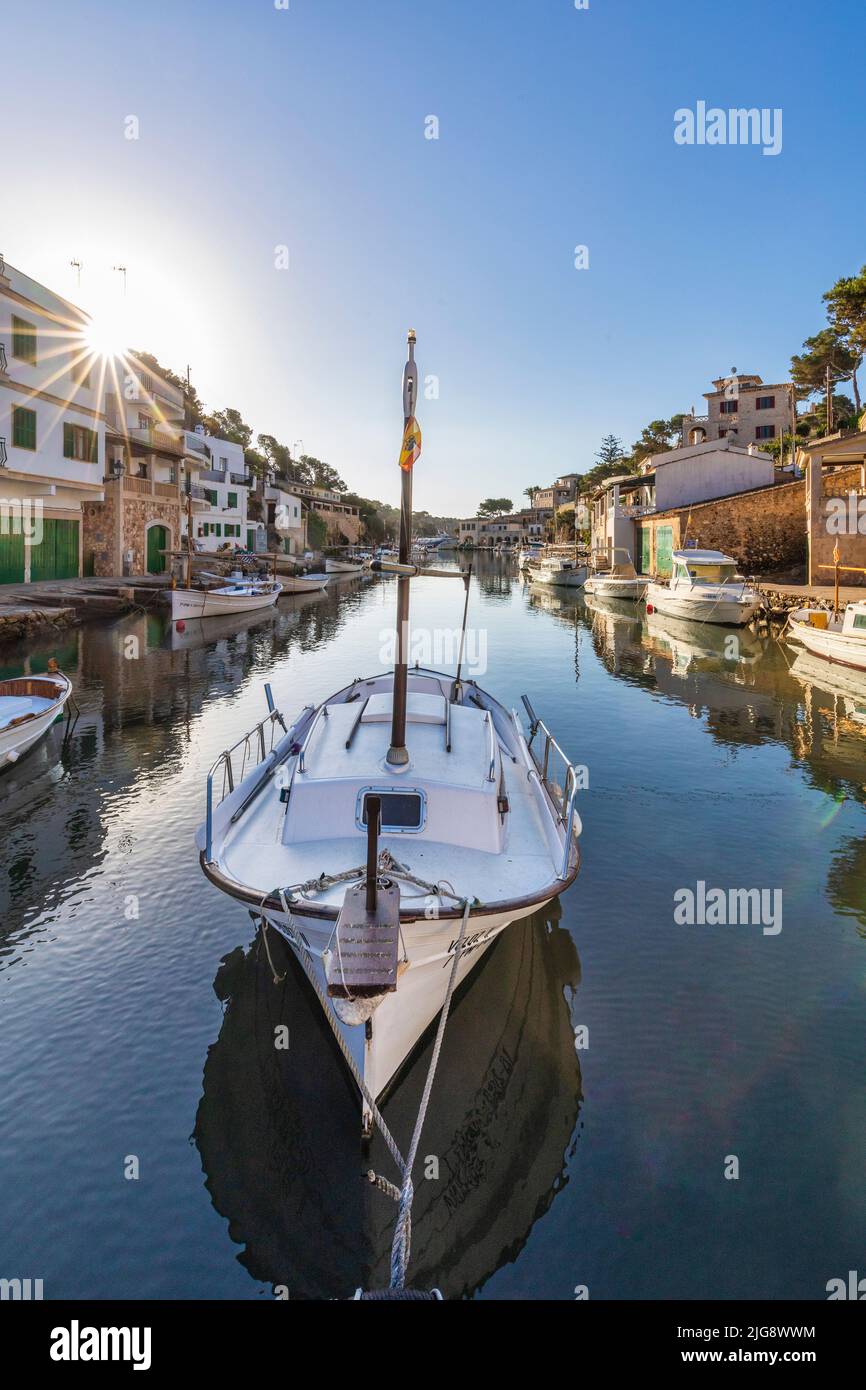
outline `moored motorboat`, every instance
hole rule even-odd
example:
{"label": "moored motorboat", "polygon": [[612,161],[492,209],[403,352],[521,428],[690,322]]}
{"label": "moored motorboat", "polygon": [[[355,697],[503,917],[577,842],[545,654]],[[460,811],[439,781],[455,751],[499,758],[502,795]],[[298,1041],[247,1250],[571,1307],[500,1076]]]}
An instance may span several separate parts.
{"label": "moored motorboat", "polygon": [[72,693],[72,684],[68,677],[59,670],[50,668],[44,676],[23,676],[0,682],[0,770],[14,765],[21,756],[37,744],[61,714]]}
{"label": "moored motorboat", "polygon": [[557,587],[581,588],[585,585],[589,572],[587,566],[568,556],[553,555],[544,557],[531,571],[531,582]]}
{"label": "moored motorboat", "polygon": [[218,758],[208,775],[207,818],[197,837],[203,871],[218,888],[255,910],[263,927],[278,930],[298,956],[362,1092],[365,1127],[369,1128],[376,1102],[457,987],[504,928],[549,903],[575,878],[579,863],[578,772],[525,700],[531,726],[528,738],[517,715],[472,681],[438,670],[407,666],[409,583],[417,575],[463,580],[468,595],[469,578],[456,571],[424,569],[410,563],[411,468],[421,448],[414,412],[417,372],[412,334],[404,380],[403,500],[399,562],[377,561],[373,568],[398,578],[397,659],[394,671],[359,679],[287,722],[267,695],[270,713],[257,728]]}
{"label": "moored motorboat", "polygon": [[636,600],[643,598],[649,581],[647,576],[637,575],[629,550],[622,548],[614,548],[610,556],[603,551],[594,552],[592,559],[592,570],[585,584],[585,592],[598,598]]}
{"label": "moored motorboat", "polygon": [[789,615],[787,635],[789,641],[798,643],[814,654],[832,663],[866,671],[866,599],[847,604],[843,612],[834,615],[826,610],[805,607],[795,610]]}
{"label": "moored motorboat", "polygon": [[657,612],[690,620],[732,626],[741,626],[748,623],[762,604],[761,594],[736,572],[736,561],[722,552],[711,550],[686,549],[673,552],[670,583],[650,582],[646,589],[647,613]]}

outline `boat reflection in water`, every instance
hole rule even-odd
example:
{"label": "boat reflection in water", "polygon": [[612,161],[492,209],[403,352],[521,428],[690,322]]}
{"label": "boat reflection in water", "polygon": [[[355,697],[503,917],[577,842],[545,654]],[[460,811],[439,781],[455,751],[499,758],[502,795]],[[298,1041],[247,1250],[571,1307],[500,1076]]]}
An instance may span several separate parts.
{"label": "boat reflection in water", "polygon": [[[209,1051],[194,1133],[214,1207],[228,1220],[231,1238],[245,1246],[239,1258],[254,1279],[286,1289],[290,1298],[348,1297],[358,1288],[387,1285],[396,1203],[367,1180],[367,1170],[389,1175],[392,1165],[377,1133],[369,1147],[358,1144],[357,1103],[326,1021],[291,953],[273,931],[269,937],[275,968],[286,977],[276,986],[259,940],[225,959],[214,988],[227,1005],[219,1037]],[[442,1053],[440,1076],[421,1138],[412,1223],[413,1281],[420,1287],[439,1287],[447,1299],[472,1296],[502,1264],[512,1261],[561,1188],[583,1094],[568,1002],[581,977],[577,953],[570,935],[555,924],[556,903],[504,932],[456,997]],[[433,1035],[428,1035],[406,1066],[384,1106],[385,1117],[398,1142],[411,1133],[428,1069]],[[288,1048],[274,1047],[279,1025],[288,1028]]]}

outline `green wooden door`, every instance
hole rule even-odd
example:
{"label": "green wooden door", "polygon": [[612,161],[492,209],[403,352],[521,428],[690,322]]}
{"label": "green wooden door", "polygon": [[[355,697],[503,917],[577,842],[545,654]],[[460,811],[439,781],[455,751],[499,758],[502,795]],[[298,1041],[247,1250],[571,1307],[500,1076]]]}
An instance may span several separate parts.
{"label": "green wooden door", "polygon": [[640,537],[638,570],[642,574],[649,574],[651,570],[651,528],[647,526],[639,527]]}
{"label": "green wooden door", "polygon": [[256,549],[256,531],[254,527],[252,528],[247,528],[247,550],[254,552]]}
{"label": "green wooden door", "polygon": [[4,532],[0,527],[0,583],[24,583],[24,533],[19,529],[18,533]]}
{"label": "green wooden door", "polygon": [[42,538],[39,544],[32,543],[30,553],[31,581],[72,578],[79,577],[79,522],[61,519],[45,518],[42,523]]}
{"label": "green wooden door", "polygon": [[663,577],[669,577],[672,570],[672,528],[668,526],[656,528],[656,572]]}
{"label": "green wooden door", "polygon": [[160,552],[168,548],[168,537],[167,528],[160,525],[154,525],[147,531],[147,572],[153,574],[159,574],[165,572],[166,566],[166,556]]}

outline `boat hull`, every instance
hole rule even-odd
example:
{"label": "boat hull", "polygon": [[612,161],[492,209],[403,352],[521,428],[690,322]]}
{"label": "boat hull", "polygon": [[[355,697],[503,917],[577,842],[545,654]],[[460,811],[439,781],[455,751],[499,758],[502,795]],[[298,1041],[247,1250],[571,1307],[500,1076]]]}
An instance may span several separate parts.
{"label": "boat hull", "polygon": [[325,570],[327,574],[341,575],[355,575],[363,573],[365,566],[361,563],[333,560],[326,557],[325,566]]}
{"label": "boat hull", "polygon": [[538,568],[531,568],[531,581],[548,587],[577,589],[585,586],[588,573],[585,567],[581,567],[575,570],[548,571]]}
{"label": "boat hull", "polygon": [[316,575],[314,576],[286,576],[282,578],[283,588],[283,593],[297,594],[317,592],[326,589],[329,580],[327,575]]}
{"label": "boat hull", "polygon": [[275,604],[281,591],[280,587],[259,594],[245,595],[222,595],[204,590],[177,589],[166,591],[166,596],[170,604],[172,621],[192,619],[251,612],[267,608]]}
{"label": "boat hull", "polygon": [[585,592],[599,598],[612,599],[639,600],[644,596],[649,581],[645,578],[627,579],[622,579],[613,578],[607,579],[597,576],[588,578],[585,584]]}
{"label": "boat hull", "polygon": [[[45,678],[47,682],[57,687],[59,694],[51,704],[35,713],[33,717],[12,726],[0,728],[0,771],[12,766],[46,736],[64,708],[72,690],[71,682],[64,676],[59,675]],[[3,693],[3,686],[13,687],[18,685],[19,681],[11,681],[0,684],[0,720],[2,720],[7,699],[11,698]],[[21,683],[29,683],[26,678],[21,678]],[[33,683],[38,686],[40,680],[36,679]]]}
{"label": "boat hull", "polygon": [[808,622],[792,616],[789,629],[789,640],[797,642],[811,653],[831,663],[866,672],[866,641],[846,636],[839,632],[814,627]]}
{"label": "boat hull", "polygon": [[[328,1004],[329,1021],[345,1043],[370,1095],[378,1101],[442,1009],[450,982],[452,966],[461,924],[459,917],[444,919],[419,919],[401,928],[407,960],[401,967],[397,991],[382,996],[368,1022],[348,1023],[341,1020],[330,1000]],[[299,913],[270,912],[267,919],[288,943],[309,977],[311,972],[324,996],[327,992],[323,954],[333,942],[334,924]],[[549,902],[549,898],[521,909],[470,916],[456,974],[455,989],[469,976],[495,939],[512,923],[529,916]],[[368,1128],[372,1117],[364,1101],[364,1122]]]}
{"label": "boat hull", "polygon": [[758,610],[760,603],[758,599],[742,602],[735,599],[722,599],[710,596],[700,597],[679,594],[664,586],[650,583],[645,591],[648,610],[692,621],[729,626],[745,626]]}

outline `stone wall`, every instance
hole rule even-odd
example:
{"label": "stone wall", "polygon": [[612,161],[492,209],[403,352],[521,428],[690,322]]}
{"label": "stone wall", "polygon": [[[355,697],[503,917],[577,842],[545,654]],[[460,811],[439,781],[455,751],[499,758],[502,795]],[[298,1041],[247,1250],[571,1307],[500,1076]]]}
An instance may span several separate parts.
{"label": "stone wall", "polygon": [[[132,551],[133,557],[129,572],[138,576],[146,573],[146,534],[149,523],[157,522],[169,528],[169,548],[178,549],[180,544],[180,505],[170,500],[124,493],[119,504],[117,484],[107,483],[104,503],[83,503],[82,550],[87,573],[88,557],[92,555],[92,571],[96,576],[115,577],[122,573],[126,551]],[[119,555],[118,550],[118,504],[121,509]],[[166,568],[170,569],[170,561],[166,560]]]}
{"label": "stone wall", "polygon": [[[851,465],[815,476],[815,490],[810,523],[810,582],[814,584],[832,584],[834,580],[833,548],[838,544],[840,564],[866,568],[866,495],[862,465]],[[839,579],[842,586],[866,586],[866,575],[840,569]],[[829,499],[839,499],[843,505],[837,512],[832,526],[828,525]],[[842,514],[841,523],[838,517],[839,510]]]}
{"label": "stone wall", "polygon": [[116,552],[117,518],[117,485],[106,482],[105,501],[100,503],[83,503],[82,508],[82,557],[83,573],[106,577],[115,577],[118,567]]}
{"label": "stone wall", "polygon": [[650,525],[653,531],[650,569],[655,572],[656,562],[655,532],[659,526],[671,526],[674,550],[681,547],[686,538],[699,548],[719,550],[733,557],[742,571],[747,574],[783,572],[803,566],[807,561],[806,498],[806,480],[797,480],[681,508],[672,509],[641,520],[639,526]]}

